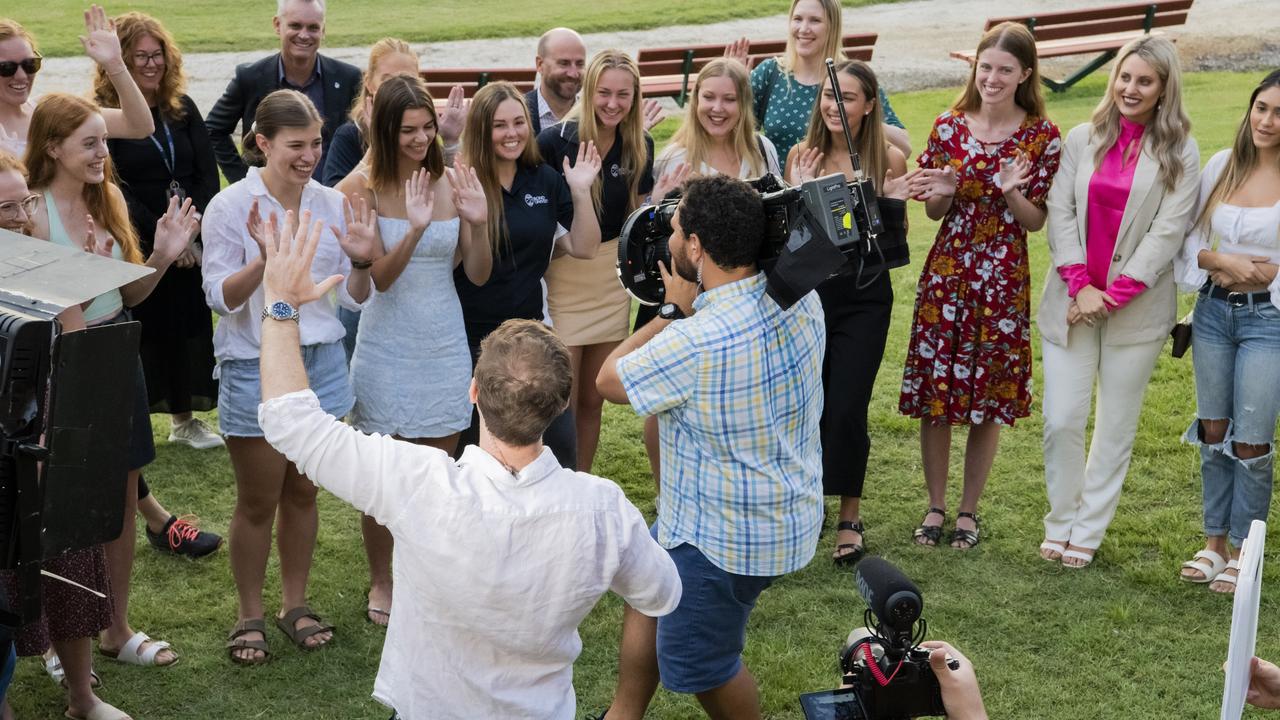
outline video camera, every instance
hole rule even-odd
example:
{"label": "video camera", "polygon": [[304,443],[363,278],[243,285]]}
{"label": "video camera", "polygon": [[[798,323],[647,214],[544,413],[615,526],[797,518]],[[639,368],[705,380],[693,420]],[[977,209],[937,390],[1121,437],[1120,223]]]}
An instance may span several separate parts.
{"label": "video camera", "polygon": [[[905,201],[877,197],[874,179],[862,177],[860,160],[851,143],[843,104],[837,104],[856,180],[848,182],[839,172],[791,186],[771,173],[748,182],[762,197],[765,215],[765,237],[758,260],[767,277],[767,293],[785,310],[826,279],[836,274],[852,274],[861,287],[871,283],[881,271],[906,265],[909,261]],[[665,295],[658,264],[659,260],[671,267],[668,242],[679,197],[667,197],[655,205],[642,206],[629,216],[621,229],[617,270],[624,288],[643,305],[658,305]],[[833,61],[827,61],[831,82],[838,86]]]}
{"label": "video camera", "polygon": [[[842,688],[805,694],[799,698],[806,720],[906,720],[919,717],[945,715],[940,686],[929,662],[930,651],[919,646],[928,626],[921,617],[923,600],[918,589],[902,572],[885,560],[872,557],[860,561],[855,577],[858,588],[868,607],[864,615],[865,627],[852,631],[840,656]],[[959,668],[952,659],[952,669]]]}

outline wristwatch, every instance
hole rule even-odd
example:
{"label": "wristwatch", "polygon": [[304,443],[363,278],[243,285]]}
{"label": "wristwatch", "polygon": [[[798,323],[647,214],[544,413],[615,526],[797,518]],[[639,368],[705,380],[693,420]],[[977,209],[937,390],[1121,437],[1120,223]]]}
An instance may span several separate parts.
{"label": "wristwatch", "polygon": [[299,321],[299,312],[297,308],[283,300],[277,300],[265,306],[262,311],[261,320],[271,319],[281,321],[293,320],[295,323]]}
{"label": "wristwatch", "polygon": [[678,304],[668,302],[661,305],[657,313],[657,317],[668,320],[674,320],[683,319],[687,317]]}

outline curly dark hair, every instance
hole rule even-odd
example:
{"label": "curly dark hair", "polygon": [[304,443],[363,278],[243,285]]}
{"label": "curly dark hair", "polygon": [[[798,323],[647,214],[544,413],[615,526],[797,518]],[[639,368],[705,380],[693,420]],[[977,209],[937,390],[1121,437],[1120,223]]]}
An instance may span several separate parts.
{"label": "curly dark hair", "polygon": [[746,267],[756,263],[764,237],[765,218],[761,196],[745,182],[725,175],[692,178],[683,185],[683,199],[679,207],[678,221],[685,236],[697,235],[702,247],[717,266],[728,269]]}

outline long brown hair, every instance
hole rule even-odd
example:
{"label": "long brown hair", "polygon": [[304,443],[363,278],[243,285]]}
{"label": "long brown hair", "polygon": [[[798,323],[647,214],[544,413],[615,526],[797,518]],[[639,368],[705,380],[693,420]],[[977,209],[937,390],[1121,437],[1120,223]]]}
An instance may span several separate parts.
{"label": "long brown hair", "polygon": [[1251,118],[1254,105],[1260,93],[1271,88],[1280,88],[1280,70],[1275,70],[1268,74],[1253,91],[1243,118],[1238,128],[1226,166],[1216,181],[1196,221],[1196,227],[1207,234],[1209,230],[1213,213],[1217,206],[1223,202],[1243,186],[1248,177],[1259,164],[1259,153],[1253,141]]}
{"label": "long brown hair", "polygon": [[260,134],[269,139],[274,138],[278,132],[284,129],[310,128],[312,125],[323,124],[323,119],[309,98],[304,94],[295,90],[277,90],[267,95],[256,108],[253,126],[244,133],[242,140],[242,158],[247,165],[261,167],[266,165],[266,157],[262,150],[257,146],[256,135]]}
{"label": "long brown hair", "polygon": [[[24,160],[28,173],[28,184],[34,193],[50,188],[58,170],[58,163],[49,152],[52,148],[74,134],[91,116],[100,112],[98,106],[90,100],[63,93],[52,93],[44,96],[37,102],[28,131],[28,143]],[[143,263],[138,236],[130,219],[123,196],[116,186],[115,173],[109,154],[104,159],[104,180],[100,183],[86,183],[83,188],[82,199],[95,222],[112,236],[128,262]]]}
{"label": "long brown hair", "polygon": [[399,74],[387,79],[376,92],[368,133],[370,165],[369,184],[372,189],[396,189],[399,184],[399,137],[405,111],[425,108],[436,126],[437,133],[421,165],[429,171],[433,180],[437,179],[444,173],[444,158],[439,131],[439,122],[434,101],[421,77]]}
{"label": "long brown hair", "polygon": [[1094,169],[1100,166],[1104,157],[1118,139],[1120,130],[1120,111],[1115,101],[1114,90],[1122,65],[1129,56],[1137,55],[1155,70],[1161,81],[1162,93],[1151,121],[1147,124],[1143,141],[1158,162],[1165,190],[1173,190],[1183,173],[1181,154],[1192,125],[1182,105],[1180,65],[1176,49],[1171,41],[1157,36],[1144,36],[1130,42],[1123,47],[1113,64],[1106,91],[1092,115],[1092,135],[1098,146],[1094,156]]}
{"label": "long brown hair", "polygon": [[[836,65],[836,74],[844,74],[856,79],[867,102],[871,103],[872,111],[858,118],[850,118],[850,131],[856,134],[855,149],[860,157],[864,173],[880,187],[889,168],[887,145],[883,128],[883,111],[878,99],[878,80],[869,65],[859,60],[848,60]],[[822,115],[822,92],[814,105],[806,136],[803,142],[805,148],[817,148],[828,158],[845,153],[847,149],[842,138],[836,138],[827,126]],[[839,87],[831,89],[836,97],[835,102],[842,102]],[[830,84],[829,77],[821,84],[824,91]]]}
{"label": "long brown hair", "polygon": [[529,110],[523,94],[511,82],[499,81],[487,84],[478,90],[471,101],[462,138],[462,154],[466,163],[475,170],[484,192],[488,211],[488,231],[491,248],[495,257],[499,255],[501,247],[508,242],[508,232],[503,205],[503,190],[498,173],[496,152],[493,147],[493,120],[499,106],[507,100],[516,100],[522,109],[529,136],[517,164],[533,168],[543,162],[533,135]]}
{"label": "long brown hair", "polygon": [[[839,0],[816,0],[822,7],[827,26],[827,36],[825,40],[821,56],[839,62],[846,59],[842,45],[842,8]],[[789,30],[784,53],[777,61],[779,68],[784,72],[793,72],[798,60],[798,56],[795,46],[795,39]],[[788,24],[796,8],[801,0],[792,0],[788,15]]]}
{"label": "long brown hair", "polygon": [[738,157],[747,161],[752,176],[763,174],[767,169],[765,160],[756,141],[752,91],[748,71],[740,62],[727,58],[717,58],[705,65],[696,78],[685,120],[672,136],[669,147],[680,147],[685,150],[687,163],[696,170],[707,159],[712,141],[710,135],[697,119],[702,85],[708,78],[727,77],[733,82],[740,116],[732,132],[730,143]]}
{"label": "long brown hair", "polygon": [[[637,64],[627,53],[614,49],[606,49],[599,52],[591,59],[584,74],[580,98],[564,119],[577,123],[577,139],[579,143],[598,142],[601,134],[594,109],[594,96],[603,73],[608,70],[616,69],[628,72],[632,78],[632,106],[616,129],[616,141],[621,143],[621,171],[627,181],[628,193],[627,211],[634,209],[635,199],[639,191],[642,170],[648,163],[642,115],[643,98],[640,83],[640,72]],[[598,212],[601,206],[603,170],[592,185],[593,202]]]}
{"label": "long brown hair", "polygon": [[[156,95],[156,106],[164,118],[175,121],[183,119],[186,112],[180,98],[186,91],[186,76],[182,66],[182,56],[172,36],[157,19],[139,12],[128,12],[114,19],[123,54],[124,61],[132,66],[132,53],[142,37],[148,35],[154,38],[161,47],[165,66]],[[96,65],[93,86],[95,101],[103,107],[119,108],[120,104],[117,92],[102,65]]]}
{"label": "long brown hair", "polygon": [[1014,100],[1016,104],[1029,115],[1040,118],[1046,117],[1046,109],[1040,87],[1041,83],[1034,35],[1025,25],[1015,22],[1004,22],[985,32],[976,49],[970,75],[966,86],[952,106],[952,110],[970,112],[978,110],[983,102],[976,86],[976,73],[981,53],[992,48],[1004,51],[1014,56],[1023,69],[1031,69],[1031,74],[1017,86]]}
{"label": "long brown hair", "polygon": [[370,91],[370,84],[376,75],[378,64],[385,58],[393,55],[402,54],[414,58],[415,62],[421,62],[418,55],[407,42],[397,38],[385,37],[374,43],[371,47],[367,66],[363,74],[360,90],[353,102],[349,112],[349,117],[363,136],[367,135],[369,119],[366,115],[365,107]]}

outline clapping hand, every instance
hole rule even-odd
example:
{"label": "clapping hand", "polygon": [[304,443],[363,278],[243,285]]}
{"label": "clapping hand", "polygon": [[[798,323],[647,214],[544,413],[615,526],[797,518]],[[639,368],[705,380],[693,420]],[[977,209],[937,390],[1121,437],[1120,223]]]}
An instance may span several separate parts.
{"label": "clapping hand", "polygon": [[452,189],[454,205],[461,219],[474,226],[485,224],[488,219],[488,208],[484,191],[474,168],[459,162],[452,168],[446,168]]}
{"label": "clapping hand", "polygon": [[330,226],[342,249],[353,262],[364,263],[372,260],[378,243],[376,219],[376,214],[364,198],[354,196],[344,200],[345,233],[336,226]]}
{"label": "clapping hand", "polygon": [[120,41],[117,34],[115,25],[101,6],[94,4],[84,12],[85,34],[79,37],[87,55],[110,75],[121,71],[127,71],[124,61]]}
{"label": "clapping hand", "polygon": [[691,174],[692,168],[689,164],[681,162],[665,173],[659,178],[652,189],[651,196],[655,203],[661,202],[670,192],[681,187]]}
{"label": "clapping hand", "polygon": [[340,275],[332,275],[318,283],[312,279],[311,266],[324,229],[321,221],[311,222],[311,211],[304,211],[295,231],[293,211],[287,211],[283,226],[278,234],[274,225],[265,226],[263,235],[266,258],[266,264],[263,276],[263,285],[266,297],[282,300],[296,307],[323,297],[344,278]]}
{"label": "clapping hand", "polygon": [[16,157],[21,157],[24,144],[24,139],[20,137],[15,133],[8,132],[4,126],[0,123],[0,150],[8,152]]}
{"label": "clapping hand", "polygon": [[91,215],[86,214],[85,218],[87,227],[85,243],[82,250],[91,254],[95,254],[107,258],[113,258],[114,239],[108,234],[99,239],[97,235],[95,223]]}
{"label": "clapping hand", "polygon": [[451,89],[443,109],[440,113],[439,122],[439,134],[444,143],[448,145],[456,144],[462,133],[464,127],[469,101],[465,100],[464,91],[461,85],[454,85]]}
{"label": "clapping hand", "polygon": [[644,116],[643,127],[646,132],[651,130],[663,121],[667,116],[665,111],[657,99],[649,98],[644,100],[642,111]]}
{"label": "clapping hand", "polygon": [[187,249],[199,226],[199,222],[192,201],[189,197],[179,205],[179,199],[175,196],[170,198],[166,212],[157,222],[154,237],[152,257],[158,256],[164,265],[172,264]]}
{"label": "clapping hand", "polygon": [[899,200],[906,200],[909,195],[909,187],[911,182],[921,171],[919,169],[894,177],[892,170],[887,171],[879,193],[882,197]]}
{"label": "clapping hand", "polygon": [[998,180],[1002,193],[1007,194],[1013,192],[1021,193],[1025,187],[1029,179],[1031,171],[1031,164],[1025,153],[1018,151],[1014,158],[1001,158]]}
{"label": "clapping hand", "polygon": [[267,231],[275,232],[278,226],[278,219],[276,214],[273,210],[269,216],[268,221],[264,223],[259,211],[258,202],[255,198],[251,206],[246,223],[246,229],[249,235],[258,246],[262,258],[266,258],[265,241]]}
{"label": "clapping hand", "polygon": [[726,46],[724,57],[734,59],[748,67],[750,42],[744,35]]}
{"label": "clapping hand", "polygon": [[793,167],[796,185],[816,178],[821,169],[824,156],[818,147],[810,147],[800,152],[796,158]]}
{"label": "clapping hand", "polygon": [[579,143],[576,162],[571,167],[569,157],[564,158],[562,164],[564,177],[571,190],[590,190],[600,172],[602,165],[602,159],[593,141],[589,141],[585,144]]}
{"label": "clapping hand", "polygon": [[412,174],[410,178],[406,180],[404,185],[406,217],[412,227],[425,229],[431,222],[434,204],[435,191],[430,173],[423,167]]}
{"label": "clapping hand", "polygon": [[909,193],[912,198],[919,201],[927,201],[936,197],[954,197],[957,183],[955,169],[949,165],[942,170],[930,168],[921,170],[909,183]]}

